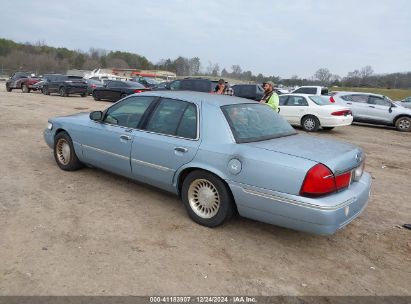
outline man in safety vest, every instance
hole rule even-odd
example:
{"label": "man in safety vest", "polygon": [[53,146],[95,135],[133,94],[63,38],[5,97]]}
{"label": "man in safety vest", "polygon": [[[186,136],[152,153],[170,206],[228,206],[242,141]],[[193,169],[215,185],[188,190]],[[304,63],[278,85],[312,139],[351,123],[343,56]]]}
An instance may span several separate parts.
{"label": "man in safety vest", "polygon": [[279,101],[279,97],[275,91],[274,90],[274,84],[272,81],[268,81],[263,83],[263,88],[265,92],[265,94],[264,95],[260,101],[260,103],[264,103],[268,105],[274,109],[276,111],[278,111]]}

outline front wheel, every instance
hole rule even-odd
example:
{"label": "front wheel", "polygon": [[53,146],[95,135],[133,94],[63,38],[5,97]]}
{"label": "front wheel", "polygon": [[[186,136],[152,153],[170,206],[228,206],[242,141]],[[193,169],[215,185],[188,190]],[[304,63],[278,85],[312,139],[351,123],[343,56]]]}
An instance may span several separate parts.
{"label": "front wheel", "polygon": [[193,171],[185,178],[182,187],[182,200],[189,215],[192,220],[201,225],[209,227],[215,227],[220,225],[231,218],[234,213],[234,201],[231,193],[228,188],[220,178],[210,173],[202,171]]}
{"label": "front wheel", "polygon": [[305,131],[310,132],[314,132],[318,130],[320,126],[320,124],[318,118],[314,116],[310,115],[306,116],[302,119],[302,126]]}
{"label": "front wheel", "polygon": [[29,93],[30,91],[27,85],[26,84],[22,84],[21,89],[23,93]]}
{"label": "front wheel", "polygon": [[11,92],[12,91],[12,87],[11,89],[7,84],[6,86],[6,90],[7,92]]}
{"label": "front wheel", "polygon": [[50,93],[48,87],[43,87],[42,92],[44,95],[50,95]]}
{"label": "front wheel", "polygon": [[79,96],[83,97],[86,97],[86,93],[83,93]]}
{"label": "front wheel", "polygon": [[69,135],[65,132],[60,132],[55,136],[54,145],[54,156],[58,166],[63,170],[68,171],[73,171],[78,169],[82,167],[82,165],[75,153],[72,141]]}
{"label": "front wheel", "polygon": [[400,117],[396,120],[395,125],[398,131],[407,132],[411,131],[411,119],[410,117],[402,116],[404,117]]}

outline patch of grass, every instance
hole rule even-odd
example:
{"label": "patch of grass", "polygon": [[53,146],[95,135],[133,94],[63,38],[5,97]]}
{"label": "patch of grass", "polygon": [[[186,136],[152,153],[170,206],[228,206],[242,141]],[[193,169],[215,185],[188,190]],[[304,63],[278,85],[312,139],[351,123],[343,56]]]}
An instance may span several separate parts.
{"label": "patch of grass", "polygon": [[363,92],[379,94],[387,96],[393,100],[395,101],[404,99],[406,97],[411,96],[411,89],[390,89],[376,88],[372,88],[344,87],[330,87],[329,90],[332,91],[346,91],[359,92]]}

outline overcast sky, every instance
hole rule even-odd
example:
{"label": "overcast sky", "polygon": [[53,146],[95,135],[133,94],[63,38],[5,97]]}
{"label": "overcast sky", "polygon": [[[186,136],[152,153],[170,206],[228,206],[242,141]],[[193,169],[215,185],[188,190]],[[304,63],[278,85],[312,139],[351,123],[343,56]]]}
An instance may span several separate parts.
{"label": "overcast sky", "polygon": [[102,1],[72,0],[67,1],[47,0],[22,0],[16,1],[0,0],[0,37],[22,42],[34,42],[42,40],[48,45],[88,51],[91,47],[132,52],[142,55],[155,64],[162,58],[191,57],[198,56],[204,68],[211,62],[229,70],[232,65],[237,64],[244,70],[250,70],[255,74],[274,75],[286,78],[291,76],[310,77],[320,68],[327,68],[333,73],[344,77],[349,72],[370,64],[376,73],[383,73],[411,71],[411,0],[277,0],[273,1],[255,0],[151,0],[147,1],[129,0],[106,0]]}

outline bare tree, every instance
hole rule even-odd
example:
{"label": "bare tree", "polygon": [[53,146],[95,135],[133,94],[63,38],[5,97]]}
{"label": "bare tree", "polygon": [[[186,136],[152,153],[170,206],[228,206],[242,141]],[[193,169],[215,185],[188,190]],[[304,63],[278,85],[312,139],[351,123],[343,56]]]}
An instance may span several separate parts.
{"label": "bare tree", "polygon": [[326,68],[320,68],[320,69],[316,71],[314,75],[314,79],[318,80],[324,85],[328,85],[332,76],[332,75],[328,69]]}

